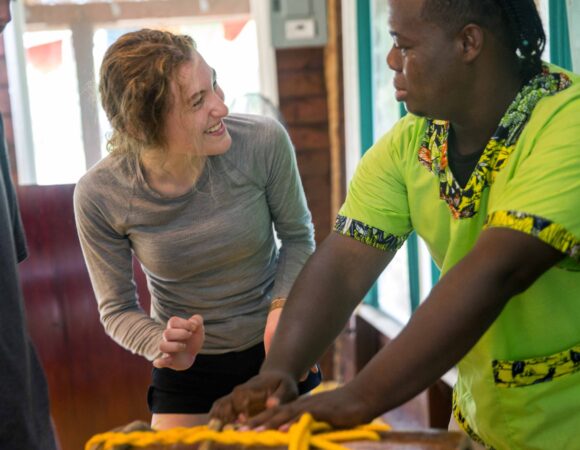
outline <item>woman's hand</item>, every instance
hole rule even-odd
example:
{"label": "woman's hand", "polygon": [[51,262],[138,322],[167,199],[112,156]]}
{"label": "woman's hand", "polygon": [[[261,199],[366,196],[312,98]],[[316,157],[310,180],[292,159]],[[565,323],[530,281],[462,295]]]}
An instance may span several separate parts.
{"label": "woman's hand", "polygon": [[174,316],[169,319],[158,349],[164,354],[152,362],[155,368],[169,368],[175,370],[187,370],[193,363],[197,354],[203,345],[205,335],[204,331],[203,318],[199,315],[193,315],[189,319],[185,319]]}

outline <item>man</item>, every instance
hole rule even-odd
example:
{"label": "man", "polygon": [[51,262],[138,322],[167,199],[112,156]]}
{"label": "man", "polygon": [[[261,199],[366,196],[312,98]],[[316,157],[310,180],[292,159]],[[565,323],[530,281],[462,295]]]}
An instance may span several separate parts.
{"label": "man", "polygon": [[[393,72],[397,99],[404,102],[410,113],[368,151],[358,167],[333,232],[310,259],[293,287],[262,373],[215,404],[211,415],[227,420],[243,419],[267,408],[247,422],[248,426],[276,427],[296,419],[304,410],[336,426],[349,426],[368,421],[414,397],[457,363],[460,376],[454,390],[454,418],[465,431],[490,449],[540,449],[575,448],[580,396],[580,130],[580,78],[555,67],[543,66],[540,58],[546,40],[533,0],[390,0],[389,28],[395,42],[386,59]],[[341,389],[276,407],[296,397],[296,379],[328,347],[358,303],[413,229],[424,239],[444,275],[398,337],[385,347],[353,380]]]}
{"label": "man", "polygon": [[[48,397],[45,377],[27,332],[25,313],[18,276],[17,264],[27,256],[24,234],[20,218],[14,187],[11,182],[3,124],[0,117],[0,359],[0,449],[52,450],[57,448],[50,418]],[[0,0],[0,33],[11,19],[9,0]]]}

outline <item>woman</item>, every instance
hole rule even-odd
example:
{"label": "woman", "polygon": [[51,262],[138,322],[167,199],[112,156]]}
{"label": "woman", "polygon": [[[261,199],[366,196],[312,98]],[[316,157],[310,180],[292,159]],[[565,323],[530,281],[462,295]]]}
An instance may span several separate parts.
{"label": "woman", "polygon": [[[204,422],[214,400],[257,373],[278,320],[281,305],[301,267],[314,249],[313,228],[298,174],[293,148],[286,131],[276,121],[259,116],[229,115],[215,73],[196,50],[191,37],[146,29],[121,36],[106,52],[100,72],[100,98],[113,130],[107,146],[111,153],[80,179],[75,191],[75,210],[78,232],[105,330],[120,345],[153,361],[154,368],[148,399],[154,429],[193,425]],[[139,307],[132,274],[132,254],[137,257],[146,275],[151,299],[151,317]],[[282,245],[278,252],[273,226]],[[310,387],[317,382],[314,375],[307,380]]]}

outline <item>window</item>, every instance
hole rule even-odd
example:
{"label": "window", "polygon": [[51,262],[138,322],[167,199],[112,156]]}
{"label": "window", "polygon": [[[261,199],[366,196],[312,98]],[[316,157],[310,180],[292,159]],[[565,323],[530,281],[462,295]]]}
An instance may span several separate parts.
{"label": "window", "polygon": [[268,14],[262,4],[258,13],[256,0],[197,1],[177,0],[169,2],[159,0],[102,2],[96,1],[81,2],[30,0],[13,4],[13,24],[5,33],[12,107],[15,125],[15,140],[20,184],[54,184],[73,183],[106,154],[106,137],[111,129],[98,100],[97,85],[100,63],[106,50],[118,37],[126,32],[146,27],[167,29],[173,32],[191,35],[208,64],[215,68],[228,104],[236,103],[235,109],[240,110],[242,102],[236,100],[251,94],[260,94],[276,104],[274,61],[269,39],[258,38],[265,30]]}
{"label": "window", "polygon": [[26,61],[27,88],[29,97],[30,119],[33,126],[32,133],[33,143],[35,151],[33,165],[36,169],[37,184],[73,183],[80,174],[84,173],[86,162],[85,153],[78,150],[82,149],[82,129],[78,79],[76,75],[76,64],[71,29],[57,29],[49,31],[26,32],[23,36]]}

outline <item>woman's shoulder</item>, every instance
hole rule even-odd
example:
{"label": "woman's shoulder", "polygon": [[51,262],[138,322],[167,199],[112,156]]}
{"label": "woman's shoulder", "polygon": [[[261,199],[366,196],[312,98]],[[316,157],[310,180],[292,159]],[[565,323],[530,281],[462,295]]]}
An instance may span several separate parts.
{"label": "woman's shoulder", "polygon": [[257,161],[262,161],[271,159],[275,153],[282,151],[291,146],[289,136],[282,124],[277,120],[273,118],[265,116],[246,114],[231,114],[224,119],[229,132],[232,138],[232,145],[230,149],[224,156],[229,160],[239,165],[253,164]]}
{"label": "woman's shoulder", "polygon": [[107,196],[114,192],[117,195],[127,189],[134,185],[134,181],[136,176],[135,164],[132,157],[127,155],[123,155],[109,154],[99,161],[82,176],[77,183],[75,190],[78,194],[83,193],[94,196]]}
{"label": "woman's shoulder", "polygon": [[264,128],[273,127],[281,127],[280,121],[270,116],[254,114],[240,113],[232,113],[227,116],[223,119],[229,124],[236,125],[244,127],[266,127]]}
{"label": "woman's shoulder", "polygon": [[258,141],[262,139],[266,140],[271,139],[272,135],[275,136],[285,133],[284,127],[277,119],[267,116],[235,113],[227,116],[224,120],[234,142],[240,139],[243,141]]}

